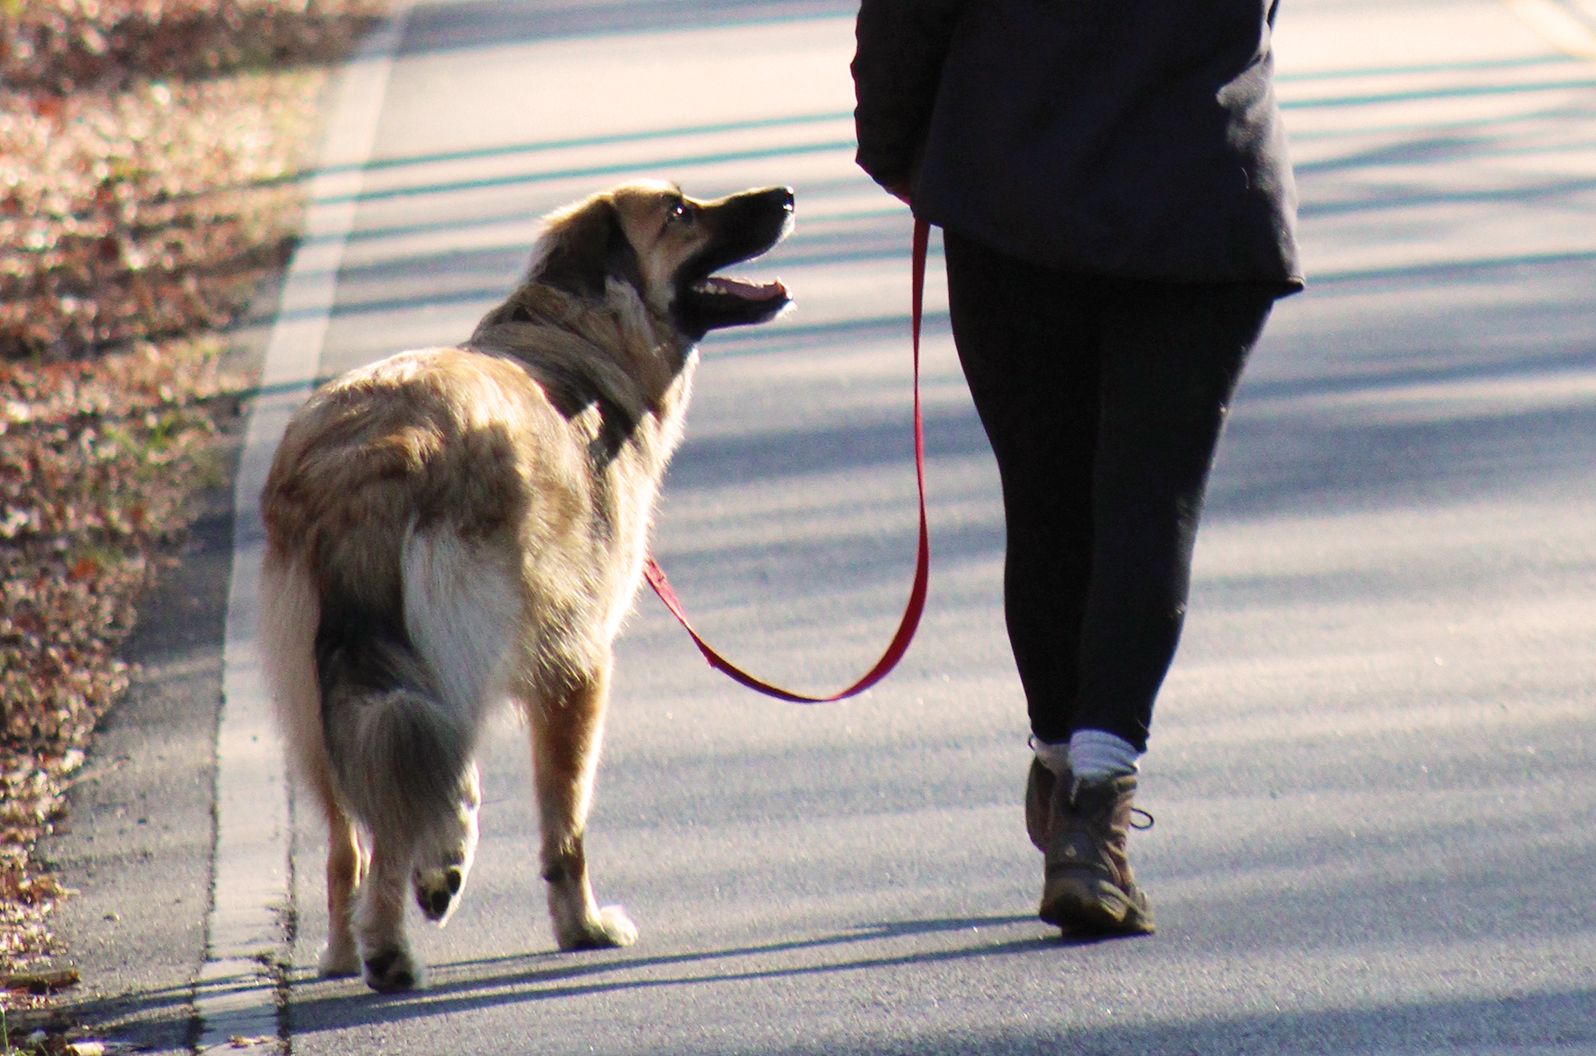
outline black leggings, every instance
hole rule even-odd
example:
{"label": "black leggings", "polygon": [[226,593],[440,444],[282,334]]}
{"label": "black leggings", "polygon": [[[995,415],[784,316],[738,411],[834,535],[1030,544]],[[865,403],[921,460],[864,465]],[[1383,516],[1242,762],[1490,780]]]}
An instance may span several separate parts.
{"label": "black leggings", "polygon": [[1175,655],[1186,608],[1194,543],[1207,480],[1228,405],[1247,357],[1260,335],[1278,291],[1263,285],[1158,283],[1073,276],[1026,264],[948,232],[945,241],[952,325],[960,360],[999,466],[1007,530],[1004,600],[1008,631],[1036,737],[1054,743],[1081,729],[1107,730],[1145,752],[1156,694]]}

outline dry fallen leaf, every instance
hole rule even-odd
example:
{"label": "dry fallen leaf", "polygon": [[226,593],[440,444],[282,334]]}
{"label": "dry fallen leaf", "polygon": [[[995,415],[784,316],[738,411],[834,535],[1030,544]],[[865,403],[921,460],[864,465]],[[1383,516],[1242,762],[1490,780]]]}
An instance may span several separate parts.
{"label": "dry fallen leaf", "polygon": [[[93,727],[129,682],[117,649],[134,624],[136,600],[184,533],[186,496],[218,473],[212,452],[219,425],[240,411],[242,381],[223,376],[217,330],[229,324],[289,248],[300,190],[296,174],[309,142],[322,75],[315,65],[342,56],[382,3],[375,0],[0,0],[0,705],[0,972],[24,977],[52,950],[47,914],[67,893],[34,858],[32,848],[62,813],[64,780],[79,767]],[[42,979],[0,991],[0,1010],[36,1006],[61,986]]]}

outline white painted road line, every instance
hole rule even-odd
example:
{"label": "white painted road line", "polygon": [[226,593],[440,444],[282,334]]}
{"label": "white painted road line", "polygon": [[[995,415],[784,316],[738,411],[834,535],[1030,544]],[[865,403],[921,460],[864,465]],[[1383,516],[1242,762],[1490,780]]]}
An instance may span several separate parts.
{"label": "white painted road line", "polygon": [[366,41],[341,74],[308,200],[303,240],[288,269],[275,322],[269,338],[257,396],[250,411],[235,489],[234,553],[224,641],[223,701],[217,741],[216,808],[211,905],[207,922],[207,958],[195,983],[194,1008],[201,1052],[226,1049],[234,1037],[279,1036],[278,994],[286,951],[285,913],[290,904],[290,828],[287,775],[262,674],[257,642],[262,537],[258,498],[273,452],[290,415],[307,396],[317,374],[341,265],[396,50],[409,12],[403,4]]}

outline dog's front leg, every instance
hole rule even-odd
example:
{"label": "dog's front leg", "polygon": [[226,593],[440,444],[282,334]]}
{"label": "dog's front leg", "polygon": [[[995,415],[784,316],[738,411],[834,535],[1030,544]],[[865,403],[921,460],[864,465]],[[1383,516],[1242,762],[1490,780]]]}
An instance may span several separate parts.
{"label": "dog's front leg", "polygon": [[562,684],[530,708],[534,779],[542,830],[542,874],[547,884],[548,903],[558,945],[565,950],[592,949],[631,945],[637,937],[636,927],[620,906],[598,907],[592,892],[585,855],[584,837],[607,702],[609,663],[589,675],[561,680]]}

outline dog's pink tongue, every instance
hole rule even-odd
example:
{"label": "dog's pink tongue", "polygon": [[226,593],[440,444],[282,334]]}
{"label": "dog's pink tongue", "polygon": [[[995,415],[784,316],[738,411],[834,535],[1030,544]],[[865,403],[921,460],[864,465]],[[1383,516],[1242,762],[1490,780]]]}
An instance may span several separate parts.
{"label": "dog's pink tongue", "polygon": [[750,300],[766,300],[785,295],[786,290],[783,284],[778,280],[767,283],[757,283],[738,279],[715,276],[707,280],[707,284],[716,292],[731,295]]}

